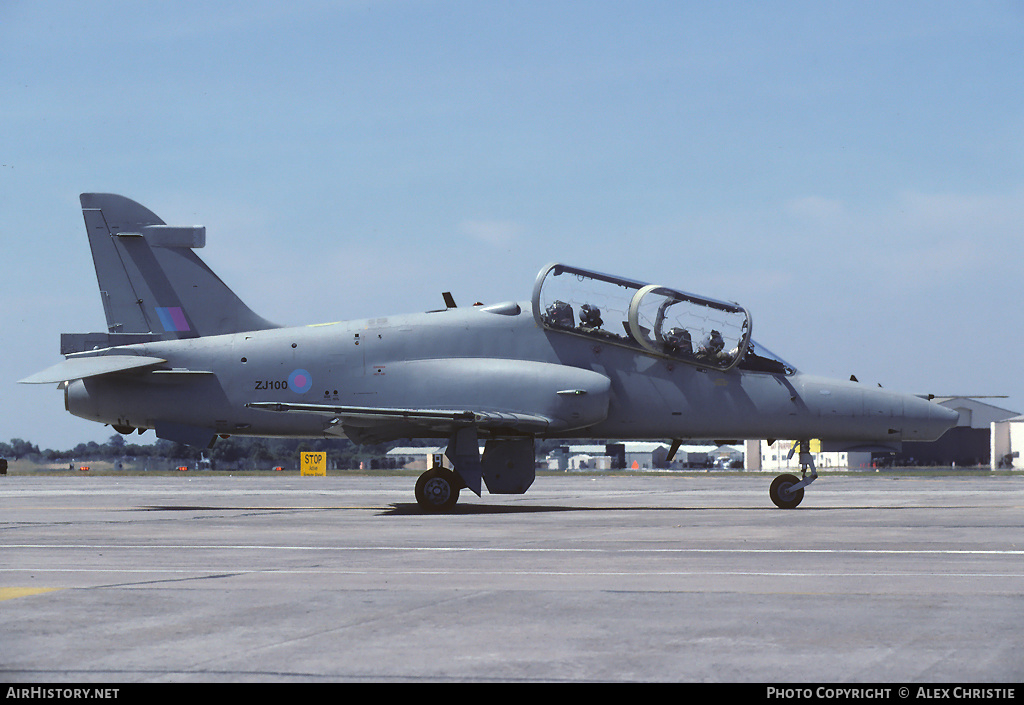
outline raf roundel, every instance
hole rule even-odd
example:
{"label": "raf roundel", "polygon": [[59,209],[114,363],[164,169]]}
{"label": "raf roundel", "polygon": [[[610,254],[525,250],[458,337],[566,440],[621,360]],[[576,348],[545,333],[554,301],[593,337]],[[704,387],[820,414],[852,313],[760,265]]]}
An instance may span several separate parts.
{"label": "raf roundel", "polygon": [[303,369],[297,369],[290,374],[288,381],[288,388],[300,394],[308,392],[312,385],[312,379],[310,373]]}

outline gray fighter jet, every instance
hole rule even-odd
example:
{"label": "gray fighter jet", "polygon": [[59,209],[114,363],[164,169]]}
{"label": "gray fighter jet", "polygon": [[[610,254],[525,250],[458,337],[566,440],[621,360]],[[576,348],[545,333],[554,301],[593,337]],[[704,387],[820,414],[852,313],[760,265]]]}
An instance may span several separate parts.
{"label": "gray fighter jet", "polygon": [[536,438],[652,439],[672,441],[671,457],[683,439],[789,439],[801,449],[802,476],[781,474],[768,491],[777,507],[792,508],[801,502],[805,487],[817,477],[808,447],[811,438],[851,448],[937,438],[956,423],[958,414],[923,398],[859,384],[807,376],[751,339],[751,316],[743,306],[557,263],[542,268],[529,301],[457,307],[448,293],[442,310],[380,318],[285,328],[256,315],[193,252],[206,244],[204,226],[170,227],[144,206],[119,195],[88,193],[80,198],[108,327],[107,332],[61,335],[62,362],[21,382],[60,384],[69,413],[109,425],[122,434],[154,428],[158,438],[208,448],[218,436],[346,437],[359,444],[407,438],[445,438],[452,469],[432,467],[416,481],[415,498],[426,511],[450,511],[464,487],[479,495],[484,484],[491,493],[524,493],[534,481]]}

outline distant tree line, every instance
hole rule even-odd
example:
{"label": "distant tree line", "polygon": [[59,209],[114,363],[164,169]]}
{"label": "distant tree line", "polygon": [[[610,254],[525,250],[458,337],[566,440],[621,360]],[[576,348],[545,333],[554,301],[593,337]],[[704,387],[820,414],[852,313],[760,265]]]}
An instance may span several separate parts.
{"label": "distant tree line", "polygon": [[[336,469],[393,469],[397,464],[386,455],[392,444],[359,446],[346,439],[280,439],[237,437],[218,438],[211,449],[200,449],[160,439],[151,444],[128,443],[123,435],[114,434],[103,444],[90,441],[65,450],[41,449],[31,442],[16,438],[7,443],[0,442],[0,457],[15,460],[26,459],[45,463],[138,459],[172,459],[193,462],[208,462],[211,469],[242,467],[272,467],[277,465],[294,469],[302,452],[326,452],[329,468]],[[415,440],[402,445],[416,445]]]}
{"label": "distant tree line", "polygon": [[[392,443],[360,446],[346,439],[284,439],[241,437],[218,438],[211,449],[200,449],[160,439],[151,444],[128,443],[125,436],[114,434],[103,444],[90,441],[65,450],[41,449],[36,445],[26,440],[16,438],[7,443],[0,441],[0,458],[15,460],[26,459],[42,463],[80,463],[84,461],[136,461],[148,459],[183,461],[189,465],[202,464],[212,469],[266,469],[278,466],[296,470],[301,452],[326,452],[329,469],[395,469],[399,464],[386,454],[394,446],[444,446],[446,441],[439,439],[407,439]],[[589,439],[548,439],[536,441],[536,454],[542,457],[558,446],[584,442],[600,444],[606,441]]]}

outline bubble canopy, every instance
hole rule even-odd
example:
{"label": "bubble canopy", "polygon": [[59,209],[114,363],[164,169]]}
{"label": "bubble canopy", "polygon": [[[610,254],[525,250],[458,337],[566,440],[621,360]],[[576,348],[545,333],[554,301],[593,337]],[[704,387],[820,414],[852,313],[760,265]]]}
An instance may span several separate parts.
{"label": "bubble canopy", "polygon": [[750,339],[752,323],[749,313],[739,305],[698,296],[659,285],[652,285],[556,263],[548,265],[539,274],[534,287],[532,304],[535,321],[543,327],[631,348],[705,368],[728,370],[738,365],[742,368],[772,373],[793,374],[793,368]]}

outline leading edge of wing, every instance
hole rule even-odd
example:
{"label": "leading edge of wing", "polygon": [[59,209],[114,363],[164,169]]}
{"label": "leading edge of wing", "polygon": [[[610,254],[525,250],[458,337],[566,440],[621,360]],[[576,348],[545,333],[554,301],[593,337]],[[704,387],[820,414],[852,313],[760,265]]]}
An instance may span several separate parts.
{"label": "leading edge of wing", "polygon": [[347,406],[320,404],[303,404],[276,402],[253,402],[245,405],[250,408],[274,411],[293,411],[331,415],[345,420],[358,421],[402,420],[430,424],[451,424],[457,426],[468,426],[473,425],[485,428],[513,428],[519,431],[530,433],[552,430],[560,425],[554,419],[533,414],[468,410],[449,410]]}

